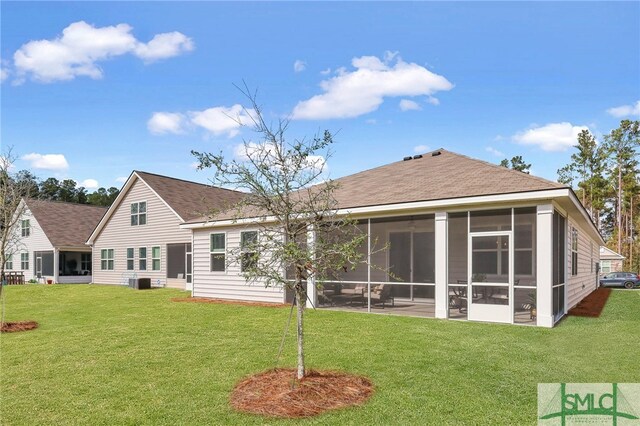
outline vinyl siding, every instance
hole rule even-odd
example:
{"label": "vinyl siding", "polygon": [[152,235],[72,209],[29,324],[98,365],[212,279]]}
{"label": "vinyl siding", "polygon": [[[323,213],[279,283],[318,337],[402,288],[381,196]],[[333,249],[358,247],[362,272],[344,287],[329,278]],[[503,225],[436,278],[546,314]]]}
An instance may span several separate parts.
{"label": "vinyl siding", "polygon": [[194,240],[193,253],[193,297],[199,297],[279,303],[284,303],[284,293],[282,289],[273,287],[267,288],[261,283],[248,283],[240,273],[240,264],[233,264],[228,266],[226,272],[210,272],[210,256],[209,235],[213,232],[226,232],[226,248],[230,249],[239,246],[240,238],[240,232],[248,229],[239,227],[229,227],[222,229],[214,229],[194,230],[193,236]]}
{"label": "vinyl siding", "polygon": [[[576,222],[569,218],[568,224],[567,243],[567,272],[568,282],[567,293],[567,309],[571,309],[574,306],[581,300],[597,288],[597,275],[595,267],[595,263],[599,261],[599,242],[592,240],[584,229],[579,226]],[[570,274],[572,270],[571,232],[572,228],[576,228],[578,232],[578,274],[574,276]]]}
{"label": "vinyl siding", "polygon": [[[35,263],[34,254],[35,251],[53,251],[53,247],[49,240],[39,225],[36,219],[28,208],[25,209],[15,231],[18,243],[13,249],[12,257],[13,269],[6,271],[23,272],[26,281],[34,278]],[[30,237],[21,237],[21,220],[30,219]],[[21,254],[25,252],[29,253],[29,266],[28,270],[21,270]],[[53,279],[53,276],[46,276],[45,279]]]}
{"label": "vinyl siding", "polygon": [[[178,227],[182,222],[146,184],[137,178],[132,186],[95,240],[93,254],[93,282],[99,284],[120,284],[135,273],[138,278],[151,278],[152,286],[170,286],[184,289],[185,280],[171,280],[167,283],[166,265],[167,243],[187,243],[191,241],[191,232],[187,230],[182,230]],[[131,203],[145,201],[147,205],[147,224],[140,226],[130,226],[130,207]],[[114,271],[101,270],[101,249],[114,249]],[[160,271],[152,271],[152,250],[153,246],[159,246],[161,251]],[[147,247],[147,271],[139,271],[138,248]],[[134,248],[134,271],[127,270],[127,248]]]}

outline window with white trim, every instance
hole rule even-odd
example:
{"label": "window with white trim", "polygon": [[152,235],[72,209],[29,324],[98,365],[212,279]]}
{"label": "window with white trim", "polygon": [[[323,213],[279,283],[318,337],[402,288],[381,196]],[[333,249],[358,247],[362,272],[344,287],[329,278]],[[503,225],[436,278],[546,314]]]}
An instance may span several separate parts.
{"label": "window with white trim", "polygon": [[144,271],[146,271],[147,267],[147,248],[145,247],[141,247],[138,249],[139,263],[139,270]]}
{"label": "window with white trim", "polygon": [[21,270],[29,270],[29,254],[28,252],[25,252],[21,253]]}
{"label": "window with white trim", "polygon": [[21,220],[21,236],[24,237],[29,237],[30,235],[30,220],[28,219],[23,219],[25,220]]}
{"label": "window with white trim", "polygon": [[258,255],[257,251],[258,233],[257,231],[244,231],[240,233],[241,239],[241,271],[244,272],[248,269],[255,267],[257,263]]}
{"label": "window with white trim", "polygon": [[578,275],[578,232],[576,228],[572,226],[571,237],[571,272],[572,276]]}
{"label": "window with white trim", "polygon": [[146,202],[137,202],[135,203],[131,203],[131,226],[145,225],[147,222],[147,209]]}
{"label": "window with white trim", "polygon": [[134,256],[134,248],[127,248],[127,270],[134,270],[134,265],[135,261]]}
{"label": "window with white trim", "polygon": [[210,236],[210,271],[215,272],[225,272],[226,268],[226,233],[211,233]]}
{"label": "window with white trim", "polygon": [[114,270],[114,249],[101,249],[101,270]]}
{"label": "window with white trim", "polygon": [[151,254],[152,252],[152,270],[155,271],[159,271],[161,268],[161,250],[160,246],[154,246],[156,247],[152,247]]}
{"label": "window with white trim", "polygon": [[5,269],[8,270],[12,270],[13,268],[12,254],[9,254],[5,256]]}

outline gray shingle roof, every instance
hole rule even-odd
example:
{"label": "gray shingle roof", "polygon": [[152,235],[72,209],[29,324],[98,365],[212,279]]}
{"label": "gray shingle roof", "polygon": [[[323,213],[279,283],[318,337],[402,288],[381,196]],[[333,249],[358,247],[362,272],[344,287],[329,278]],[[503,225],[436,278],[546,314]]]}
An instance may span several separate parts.
{"label": "gray shingle roof", "polygon": [[55,247],[80,247],[84,246],[87,239],[106,211],[106,207],[95,206],[54,201],[50,201],[31,199],[26,199],[25,202],[41,228],[51,243]]}

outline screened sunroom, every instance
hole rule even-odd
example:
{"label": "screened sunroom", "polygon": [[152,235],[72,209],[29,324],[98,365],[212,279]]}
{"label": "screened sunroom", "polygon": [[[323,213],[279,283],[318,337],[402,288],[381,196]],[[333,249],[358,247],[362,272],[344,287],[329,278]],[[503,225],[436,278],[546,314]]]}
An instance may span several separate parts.
{"label": "screened sunroom", "polygon": [[336,272],[328,279],[318,283],[317,304],[322,307],[385,313],[394,313],[430,317],[435,317],[435,224],[434,215],[425,215],[361,220],[358,225],[359,230],[368,235],[367,243],[361,247],[361,256],[365,262],[360,264],[354,269],[347,268]]}
{"label": "screened sunroom", "polygon": [[[540,303],[544,304],[543,312],[551,311],[554,321],[565,313],[566,224],[564,216],[554,210],[544,218],[547,230],[538,231],[539,206],[458,211],[419,215],[362,219],[358,222],[358,229],[367,235],[367,242],[360,247],[360,254],[365,261],[353,269],[345,268],[316,283],[315,304],[321,308],[429,317],[536,325]],[[538,259],[539,251],[552,254],[552,279],[539,296]]]}

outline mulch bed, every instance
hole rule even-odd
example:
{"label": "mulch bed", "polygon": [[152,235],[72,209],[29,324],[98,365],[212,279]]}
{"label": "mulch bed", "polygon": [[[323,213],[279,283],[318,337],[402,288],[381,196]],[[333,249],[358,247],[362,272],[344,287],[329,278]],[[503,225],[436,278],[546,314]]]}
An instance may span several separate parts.
{"label": "mulch bed", "polygon": [[290,306],[288,305],[277,303],[252,302],[246,301],[241,301],[221,299],[217,299],[196,297],[190,297],[184,298],[172,298],[171,300],[175,302],[207,303],[210,304],[224,304],[246,306],[251,306],[279,308]]}
{"label": "mulch bed", "polygon": [[586,317],[599,317],[605,305],[612,290],[606,287],[600,287],[590,294],[576,305],[575,307],[568,311],[568,315]]}
{"label": "mulch bed", "polygon": [[34,321],[19,321],[15,322],[5,322],[1,324],[0,328],[0,332],[4,333],[13,332],[25,331],[34,329],[38,327],[38,323]]}
{"label": "mulch bed", "polygon": [[374,387],[371,381],[364,377],[333,371],[326,371],[322,372],[310,370],[300,382],[296,378],[296,369],[273,369],[249,377],[239,382],[232,391],[230,403],[234,409],[243,412],[271,417],[288,418],[298,418],[314,416],[329,410],[332,410],[364,404],[374,392]]}

